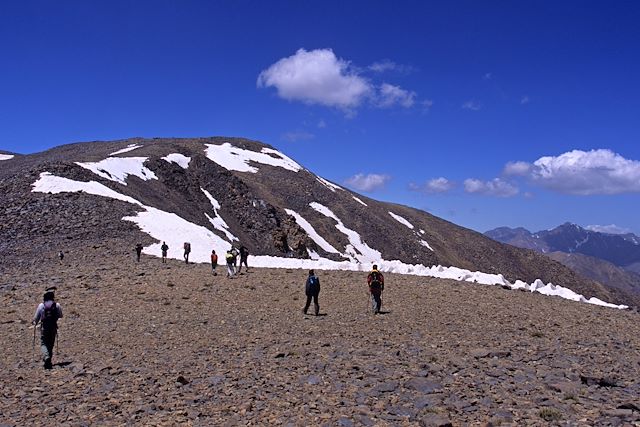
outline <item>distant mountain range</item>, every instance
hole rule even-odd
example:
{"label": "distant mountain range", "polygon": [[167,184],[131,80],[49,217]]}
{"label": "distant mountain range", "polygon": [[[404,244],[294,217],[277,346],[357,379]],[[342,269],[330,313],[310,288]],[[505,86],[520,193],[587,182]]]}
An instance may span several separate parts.
{"label": "distant mountain range", "polygon": [[486,232],[485,235],[497,241],[522,248],[531,249],[545,254],[557,261],[562,263],[582,275],[605,285],[637,294],[640,298],[640,237],[632,233],[622,234],[612,234],[593,231],[571,223],[566,223],[552,229],[540,231],[533,233],[522,227],[515,228],[501,227]]}

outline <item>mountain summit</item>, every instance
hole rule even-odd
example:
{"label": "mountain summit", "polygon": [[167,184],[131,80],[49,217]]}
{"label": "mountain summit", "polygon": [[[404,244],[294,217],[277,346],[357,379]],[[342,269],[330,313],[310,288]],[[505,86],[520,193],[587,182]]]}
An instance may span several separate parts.
{"label": "mountain summit", "polygon": [[70,144],[36,154],[11,157],[0,163],[0,191],[3,203],[0,254],[8,265],[30,264],[44,255],[71,248],[87,248],[99,245],[129,250],[139,241],[145,245],[144,253],[159,255],[161,242],[166,241],[170,248],[169,257],[181,258],[182,242],[189,241],[193,249],[191,260],[206,262],[212,248],[219,253],[241,244],[250,250],[254,266],[305,267],[365,270],[373,263],[379,263],[385,271],[427,275],[508,286],[579,299],[573,292],[618,304],[624,303],[624,296],[582,277],[560,264],[532,251],[501,244],[481,234],[461,227],[414,208],[372,200],[320,177],[269,145],[241,138],[214,137],[185,139],[159,138]]}

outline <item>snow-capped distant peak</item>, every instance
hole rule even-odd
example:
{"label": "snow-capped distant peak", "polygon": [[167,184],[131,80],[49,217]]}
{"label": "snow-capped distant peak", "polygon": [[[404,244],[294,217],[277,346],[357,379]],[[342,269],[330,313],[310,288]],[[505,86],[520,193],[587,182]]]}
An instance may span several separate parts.
{"label": "snow-capped distant peak", "polygon": [[229,143],[225,143],[220,145],[214,144],[206,144],[205,152],[207,157],[214,162],[228,170],[233,171],[254,173],[258,173],[258,168],[250,165],[249,162],[263,164],[283,168],[291,171],[298,172],[303,167],[290,158],[276,150],[265,147],[259,152],[244,149],[234,146]]}
{"label": "snow-capped distant peak", "polygon": [[134,144],[129,144],[126,148],[119,150],[109,154],[111,156],[112,156],[125,153],[142,147],[142,145]]}
{"label": "snow-capped distant peak", "polygon": [[344,189],[337,185],[325,179],[318,176],[316,176],[316,179],[322,184],[326,187],[333,192],[336,192],[336,190],[344,191]]}
{"label": "snow-capped distant peak", "polygon": [[397,221],[404,225],[410,229],[414,229],[414,226],[407,220],[403,217],[399,215],[392,213],[394,212],[388,211],[389,215],[395,219]]}
{"label": "snow-capped distant peak", "polygon": [[7,160],[9,160],[15,157],[14,155],[6,154],[0,154],[0,161]]}
{"label": "snow-capped distant peak", "polygon": [[143,180],[158,179],[154,172],[144,166],[147,157],[110,157],[98,162],[74,162],[78,165],[106,179],[125,185],[127,176],[132,175],[136,176]]}
{"label": "snow-capped distant peak", "polygon": [[174,163],[178,165],[184,169],[187,169],[190,162],[191,158],[179,153],[173,153],[163,157],[162,158],[162,159],[170,163]]}

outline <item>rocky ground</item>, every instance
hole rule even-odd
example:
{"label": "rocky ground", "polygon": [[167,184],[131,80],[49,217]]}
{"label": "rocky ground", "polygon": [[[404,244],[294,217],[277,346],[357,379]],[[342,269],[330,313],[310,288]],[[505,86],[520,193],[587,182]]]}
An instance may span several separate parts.
{"label": "rocky ground", "polygon": [[[621,311],[495,287],[408,276],[387,275],[383,314],[375,316],[369,311],[363,272],[318,272],[322,284],[320,317],[302,315],[304,270],[255,269],[234,279],[211,275],[209,266],[170,262],[163,266],[157,258],[146,257],[138,264],[131,258],[96,247],[67,255],[63,263],[46,259],[31,268],[5,269],[0,278],[0,300],[4,314],[0,323],[0,426],[41,425],[339,425],[640,425],[640,315],[634,311]],[[44,371],[28,325],[45,286],[56,285],[65,316],[60,322],[60,338],[53,371]]]}

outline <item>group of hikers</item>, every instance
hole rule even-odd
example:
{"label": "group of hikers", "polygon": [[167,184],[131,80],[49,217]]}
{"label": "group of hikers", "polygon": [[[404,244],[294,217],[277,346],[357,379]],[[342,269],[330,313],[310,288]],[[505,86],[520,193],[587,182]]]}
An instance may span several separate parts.
{"label": "group of hikers", "polygon": [[[55,287],[46,288],[43,298],[43,302],[38,305],[32,322],[34,330],[34,346],[35,340],[36,327],[40,325],[41,332],[40,341],[40,346],[45,369],[52,369],[53,351],[57,336],[57,321],[63,317],[62,308],[55,300]],[[371,272],[368,273],[367,280],[374,314],[381,313],[382,301],[382,293],[384,289],[384,275],[378,270],[378,266],[374,264]],[[306,315],[313,300],[314,306],[314,315],[319,316],[319,306],[320,280],[313,270],[309,270],[305,285],[306,302],[302,311]],[[249,253],[246,247],[241,246],[237,249],[233,247],[228,250],[225,256],[227,264],[227,277],[234,277],[236,273],[236,265],[238,256],[240,256],[240,263],[237,270],[240,273],[243,263],[248,271],[247,260]],[[218,256],[213,249],[211,255],[211,265],[213,274],[217,275],[216,271]],[[139,263],[143,246],[139,242],[135,247],[136,255]],[[187,264],[191,244],[185,243],[184,247],[185,251],[184,257]],[[163,255],[162,263],[166,262],[166,254],[168,247],[164,241],[161,247]]]}
{"label": "group of hikers", "polygon": [[[226,252],[225,257],[227,269],[227,277],[232,278],[237,274],[241,273],[243,264],[247,272],[249,271],[248,262],[249,251],[243,244],[238,247],[233,246]],[[218,257],[215,250],[212,250],[210,255],[212,272],[213,275],[217,275]],[[189,256],[191,252],[191,246],[190,242],[184,242],[183,247],[184,250],[183,257],[187,265],[189,262]],[[162,263],[166,263],[169,247],[164,240],[161,246],[161,255]],[[143,246],[141,243],[137,243],[135,247],[136,257],[137,262],[140,262]],[[238,256],[240,260],[238,265]]]}

